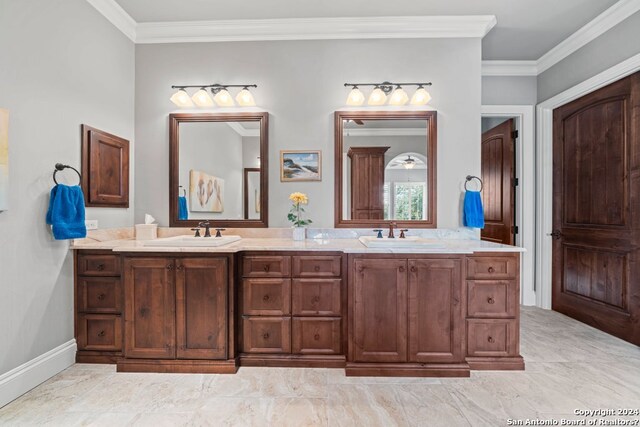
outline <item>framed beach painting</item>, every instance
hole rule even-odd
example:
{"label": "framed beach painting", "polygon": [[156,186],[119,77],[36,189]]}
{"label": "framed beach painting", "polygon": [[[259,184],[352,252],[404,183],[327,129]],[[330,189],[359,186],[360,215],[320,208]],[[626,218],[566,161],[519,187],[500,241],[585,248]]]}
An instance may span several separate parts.
{"label": "framed beach painting", "polygon": [[190,210],[194,212],[207,212],[222,213],[224,210],[224,180],[220,178],[201,171],[194,170],[190,170]]}
{"label": "framed beach painting", "polygon": [[9,160],[8,145],[8,135],[9,111],[5,109],[0,108],[0,211],[6,210],[8,209],[9,185],[9,177],[8,164]]}
{"label": "framed beach painting", "polygon": [[297,150],[282,150],[280,153],[280,162],[281,182],[298,181],[321,181],[322,160],[321,155],[321,151]]}

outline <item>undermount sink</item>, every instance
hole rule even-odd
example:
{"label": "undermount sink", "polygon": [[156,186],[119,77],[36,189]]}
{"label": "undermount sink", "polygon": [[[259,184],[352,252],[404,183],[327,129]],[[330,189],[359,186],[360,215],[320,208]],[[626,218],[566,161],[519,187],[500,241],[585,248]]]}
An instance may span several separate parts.
{"label": "undermount sink", "polygon": [[437,240],[423,238],[415,236],[410,236],[403,238],[389,238],[387,237],[379,238],[371,236],[363,236],[359,238],[361,243],[370,248],[412,248],[435,249],[444,249],[445,247],[442,243]]}
{"label": "undermount sink", "polygon": [[144,246],[161,247],[217,247],[226,245],[240,240],[241,236],[228,235],[230,236],[214,237],[203,237],[183,236],[179,236],[155,239],[155,240],[144,241]]}

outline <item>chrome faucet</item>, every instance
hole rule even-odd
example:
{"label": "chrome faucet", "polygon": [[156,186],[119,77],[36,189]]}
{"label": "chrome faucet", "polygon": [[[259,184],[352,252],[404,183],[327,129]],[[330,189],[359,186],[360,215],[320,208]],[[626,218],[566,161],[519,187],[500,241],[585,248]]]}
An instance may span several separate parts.
{"label": "chrome faucet", "polygon": [[394,233],[394,227],[397,227],[397,223],[393,222],[390,222],[389,225],[389,229],[388,238],[395,238]]}

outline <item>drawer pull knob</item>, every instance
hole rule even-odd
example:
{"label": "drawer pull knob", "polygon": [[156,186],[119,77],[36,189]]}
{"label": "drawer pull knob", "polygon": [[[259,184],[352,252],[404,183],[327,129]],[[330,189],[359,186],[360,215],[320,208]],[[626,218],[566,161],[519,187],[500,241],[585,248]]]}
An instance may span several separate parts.
{"label": "drawer pull knob", "polygon": [[316,333],[314,336],[314,338],[317,342],[320,338],[320,335]]}
{"label": "drawer pull knob", "polygon": [[265,265],[264,265],[263,269],[265,272],[269,272],[270,268],[271,267],[267,264]]}
{"label": "drawer pull knob", "polygon": [[268,340],[270,335],[268,334],[270,333],[264,333],[263,335],[263,339],[266,340]]}
{"label": "drawer pull knob", "polygon": [[489,273],[494,273],[494,271],[495,271],[493,267],[489,267],[488,270]]}
{"label": "drawer pull knob", "polygon": [[268,294],[263,296],[263,301],[269,301],[270,298]]}
{"label": "drawer pull knob", "polygon": [[494,304],[495,302],[494,298],[492,297],[488,297],[487,302],[490,304]]}
{"label": "drawer pull knob", "polygon": [[493,337],[489,336],[488,338],[488,342],[490,343],[494,343],[495,341]]}
{"label": "drawer pull knob", "polygon": [[320,270],[320,266],[316,265],[314,268],[315,273],[316,272],[319,272]]}
{"label": "drawer pull knob", "polygon": [[97,334],[99,338],[100,337],[104,337],[105,336],[105,332],[106,331],[102,330]]}
{"label": "drawer pull knob", "polygon": [[96,268],[97,268],[98,271],[103,271],[105,267],[104,264],[98,264]]}
{"label": "drawer pull knob", "polygon": [[106,295],[103,293],[102,293],[98,295],[97,298],[97,299],[101,301],[105,299]]}

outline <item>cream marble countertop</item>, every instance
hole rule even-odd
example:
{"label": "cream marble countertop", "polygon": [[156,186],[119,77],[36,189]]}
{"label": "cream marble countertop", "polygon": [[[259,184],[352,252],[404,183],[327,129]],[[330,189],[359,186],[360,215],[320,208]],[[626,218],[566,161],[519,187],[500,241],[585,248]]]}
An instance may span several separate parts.
{"label": "cream marble countertop", "polygon": [[445,248],[368,248],[357,239],[348,238],[336,239],[309,239],[302,241],[294,241],[290,238],[244,238],[228,245],[217,247],[172,247],[144,246],[144,242],[132,239],[121,239],[101,241],[92,241],[87,239],[72,241],[71,250],[111,250],[115,252],[183,253],[234,253],[244,251],[331,251],[349,253],[391,253],[404,254],[408,253],[427,254],[469,254],[477,252],[525,252],[524,248],[477,240],[447,239],[438,240]]}

